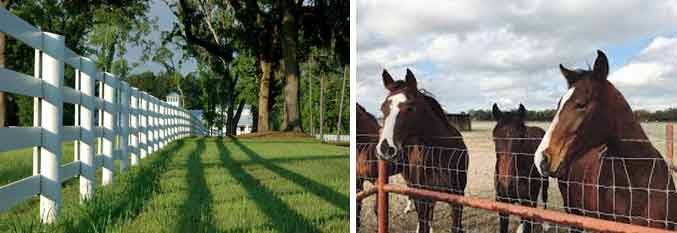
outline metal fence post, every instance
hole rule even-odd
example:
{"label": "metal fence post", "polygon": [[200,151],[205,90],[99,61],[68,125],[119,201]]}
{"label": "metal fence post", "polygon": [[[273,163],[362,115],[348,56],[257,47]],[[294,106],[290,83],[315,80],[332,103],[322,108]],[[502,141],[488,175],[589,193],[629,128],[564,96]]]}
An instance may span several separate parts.
{"label": "metal fence post", "polygon": [[674,149],[673,151],[674,145],[674,137],[673,124],[671,123],[667,123],[666,128],[666,156],[669,163],[669,167],[672,167],[673,165]]}
{"label": "metal fence post", "polygon": [[129,95],[130,91],[129,84],[125,82],[120,81],[119,90],[120,88],[120,106],[119,110],[120,114],[120,171],[122,172],[127,169],[129,162]]}
{"label": "metal fence post", "polygon": [[94,142],[95,138],[94,133],[94,98],[96,98],[94,91],[95,85],[94,77],[96,74],[96,68],[95,63],[87,58],[81,58],[81,71],[79,71],[79,91],[82,92],[83,98],[81,105],[77,106],[79,114],[79,125],[81,132],[81,137],[78,142],[80,166],[80,199],[81,203],[92,198],[95,192],[96,180],[95,174],[96,170],[96,166],[94,148]]}
{"label": "metal fence post", "polygon": [[116,130],[114,125],[115,121],[115,88],[114,86],[116,81],[112,75],[108,73],[104,73],[103,78],[104,82],[103,95],[104,99],[103,124],[104,129],[102,146],[103,150],[103,168],[102,185],[107,185],[112,184],[114,176],[114,148],[116,137]]}
{"label": "metal fence post", "polygon": [[384,160],[378,160],[378,167],[377,190],[377,197],[378,219],[378,233],[388,233],[389,231],[388,227],[389,227],[388,207],[389,203],[388,198],[388,193],[384,190],[384,186],[388,183],[387,164]]}
{"label": "metal fence post", "polygon": [[40,215],[42,223],[54,223],[61,207],[61,185],[59,173],[62,153],[61,138],[62,115],[63,109],[63,94],[62,90],[63,84],[64,68],[63,57],[65,45],[65,38],[59,35],[50,33],[43,33],[43,43],[45,50],[54,53],[55,57],[46,53],[42,53],[42,70],[44,98],[40,102],[41,109],[42,143],[40,149],[40,172],[41,176],[40,189]]}
{"label": "metal fence post", "polygon": [[139,133],[140,135],[138,115],[139,111],[139,100],[138,95],[139,93],[137,88],[131,88],[130,93],[130,113],[129,111],[130,117],[130,143],[131,161],[131,165],[134,166],[138,165],[140,160],[139,149]]}

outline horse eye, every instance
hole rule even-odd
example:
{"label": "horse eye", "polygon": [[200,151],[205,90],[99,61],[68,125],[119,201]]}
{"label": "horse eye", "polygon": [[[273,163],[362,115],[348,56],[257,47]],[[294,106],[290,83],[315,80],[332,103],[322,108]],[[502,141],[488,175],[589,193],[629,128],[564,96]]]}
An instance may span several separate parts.
{"label": "horse eye", "polygon": [[584,111],[586,107],[586,104],[580,103],[576,103],[576,110],[579,111]]}
{"label": "horse eye", "polygon": [[416,111],[416,107],[414,106],[410,106],[409,109],[409,111],[414,112]]}

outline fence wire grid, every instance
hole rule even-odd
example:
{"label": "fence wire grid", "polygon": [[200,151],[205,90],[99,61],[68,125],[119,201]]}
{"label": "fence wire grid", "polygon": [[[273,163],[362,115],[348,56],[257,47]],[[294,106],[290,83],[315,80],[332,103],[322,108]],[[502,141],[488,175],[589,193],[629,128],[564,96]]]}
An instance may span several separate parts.
{"label": "fence wire grid", "polygon": [[[589,177],[583,180],[542,178],[533,164],[533,153],[513,152],[495,152],[495,143],[503,140],[520,141],[542,140],[539,138],[498,138],[484,137],[445,137],[451,140],[463,139],[469,149],[451,148],[436,146],[410,145],[404,146],[395,160],[387,162],[390,183],[414,188],[451,193],[462,193],[466,196],[558,211],[564,213],[568,212],[591,217],[668,229],[670,225],[677,225],[677,215],[670,213],[659,219],[644,216],[638,209],[649,212],[670,212],[670,199],[677,200],[677,194],[674,188],[674,176],[671,170],[672,161],[661,158],[643,158],[639,155],[632,155],[636,158],[623,158],[608,155],[606,150],[600,150],[599,167],[582,171],[568,171],[567,175]],[[455,232],[452,221],[455,205],[412,198],[407,196],[389,193],[389,232],[427,232],[419,228],[419,222],[430,226],[433,232]],[[462,224],[464,232],[500,232],[501,222],[508,224],[506,232],[567,232],[577,229],[565,224],[524,219],[517,216],[501,215],[497,212],[467,207],[463,208]],[[376,143],[357,143],[358,163],[358,182],[364,182],[363,190],[373,189],[377,175]],[[375,194],[358,201],[360,223],[359,232],[376,232],[378,224]],[[646,179],[646,186],[627,185],[636,181],[638,174],[632,174],[627,166],[643,167],[641,176]],[[623,139],[624,142],[653,144],[657,149],[660,144],[673,143],[671,139],[655,140],[637,139]],[[441,164],[445,157],[456,156],[468,153],[469,163],[466,171],[455,159],[448,160],[447,164]],[[461,182],[459,175],[467,176],[467,185],[464,191],[440,184],[446,182]],[[432,219],[429,223],[424,214],[417,213],[416,209],[426,205],[433,206]],[[591,193],[611,192],[612,201]],[[421,160],[409,161],[412,153],[421,154]],[[611,174],[602,174],[600,167],[610,168]],[[378,135],[357,135],[361,137],[378,139]],[[441,177],[453,173],[456,177]],[[567,193],[564,199],[561,189]],[[585,174],[594,171],[598,174]],[[666,184],[660,180],[668,180]]]}

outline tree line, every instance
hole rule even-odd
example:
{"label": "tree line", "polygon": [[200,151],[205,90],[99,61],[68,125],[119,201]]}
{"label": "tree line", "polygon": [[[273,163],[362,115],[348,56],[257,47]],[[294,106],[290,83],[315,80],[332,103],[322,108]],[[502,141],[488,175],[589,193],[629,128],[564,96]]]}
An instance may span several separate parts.
{"label": "tree line", "polygon": [[[634,110],[635,119],[639,121],[646,122],[663,121],[677,121],[677,108],[668,108],[664,110],[649,111],[647,110]],[[556,113],[556,109],[548,109],[544,110],[540,110],[536,111],[532,110],[528,110],[526,116],[526,121],[552,121]],[[491,110],[471,110],[467,112],[470,116],[472,120],[483,121],[493,121],[493,115]]]}
{"label": "tree line", "polygon": [[[44,31],[65,35],[67,46],[77,53],[95,58],[99,69],[114,74],[132,85],[161,99],[172,90],[180,94],[185,109],[202,109],[208,125],[225,130],[230,135],[234,134],[244,106],[250,106],[253,113],[255,130],[313,131],[319,127],[321,114],[326,132],[342,131],[347,133],[349,126],[349,35],[349,0],[308,1],[298,0],[240,0],[218,1],[190,0],[163,0],[177,19],[170,31],[161,31],[161,41],[149,40],[151,32],[159,30],[157,19],[149,16],[152,0],[97,1],[84,4],[74,1],[26,0],[22,1],[0,0],[1,6]],[[0,33],[0,66],[28,74],[33,74],[33,49]],[[0,93],[0,126],[15,125],[32,126],[32,98]],[[136,46],[143,49],[140,63],[131,63],[124,59],[128,46]],[[156,62],[164,68],[161,72],[138,71],[146,62]],[[73,124],[74,106],[64,105],[64,125]],[[181,69],[190,58],[198,62],[198,69],[182,75]],[[68,86],[74,87],[74,70],[66,65],[64,82]],[[178,49],[183,56],[175,54]]]}

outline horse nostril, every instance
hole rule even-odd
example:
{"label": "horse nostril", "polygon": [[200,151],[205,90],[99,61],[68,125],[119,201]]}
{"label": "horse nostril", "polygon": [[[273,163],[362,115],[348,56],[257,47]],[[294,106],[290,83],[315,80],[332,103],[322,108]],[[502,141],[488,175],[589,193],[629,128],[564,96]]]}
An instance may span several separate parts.
{"label": "horse nostril", "polygon": [[386,153],[390,156],[394,156],[396,152],[396,151],[394,147],[390,147],[388,148]]}
{"label": "horse nostril", "polygon": [[542,176],[547,177],[549,176],[549,165],[548,158],[547,154],[544,153],[541,162],[537,165],[539,166],[542,173]]}
{"label": "horse nostril", "polygon": [[386,145],[388,144],[387,141],[383,141],[380,146],[380,150],[383,155],[390,155],[389,148],[390,150],[390,146]]}

